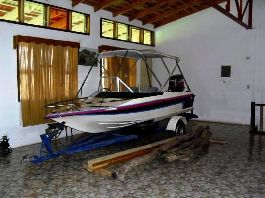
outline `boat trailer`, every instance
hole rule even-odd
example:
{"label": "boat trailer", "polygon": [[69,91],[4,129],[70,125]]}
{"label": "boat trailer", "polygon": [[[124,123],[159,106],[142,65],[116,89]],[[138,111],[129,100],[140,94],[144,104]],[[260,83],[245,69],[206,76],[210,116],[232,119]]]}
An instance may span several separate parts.
{"label": "boat trailer", "polygon": [[[60,123],[54,123],[48,124],[48,128],[45,130],[45,134],[40,135],[41,141],[42,139],[39,155],[35,155],[31,156],[27,155],[23,156],[21,161],[22,163],[26,162],[30,162],[34,164],[39,164],[47,160],[59,157],[63,155],[68,155],[84,151],[87,151],[107,146],[128,141],[139,138],[137,135],[132,135],[122,134],[118,133],[123,131],[116,131],[116,133],[108,133],[90,134],[80,139],[72,144],[60,149],[55,149],[54,145],[63,131],[65,130],[66,134],[66,138],[69,138],[67,132],[67,126],[65,126],[65,122]],[[192,113],[183,113],[178,116],[174,116],[170,119],[172,119],[172,123],[170,121],[166,129],[162,127],[156,129],[156,132],[160,132],[164,130],[170,130],[175,131],[175,127],[177,127],[178,120],[184,120],[182,119],[188,120],[199,117]],[[170,122],[172,124],[174,125],[172,129],[169,129]],[[72,128],[71,130],[71,135],[73,138]]]}
{"label": "boat trailer", "polygon": [[[59,157],[59,156],[72,154],[84,151],[87,151],[107,146],[114,144],[123,142],[138,138],[138,136],[134,135],[122,135],[118,133],[113,133],[95,134],[89,135],[70,145],[60,149],[56,150],[53,145],[53,143],[60,135],[66,129],[65,122],[60,123],[56,123],[48,124],[48,128],[45,130],[45,134],[40,135],[42,141],[41,144],[39,155],[30,156],[26,154],[22,159],[22,163],[26,162],[30,162],[34,164],[39,164],[47,160]],[[66,133],[67,135],[67,130]]]}

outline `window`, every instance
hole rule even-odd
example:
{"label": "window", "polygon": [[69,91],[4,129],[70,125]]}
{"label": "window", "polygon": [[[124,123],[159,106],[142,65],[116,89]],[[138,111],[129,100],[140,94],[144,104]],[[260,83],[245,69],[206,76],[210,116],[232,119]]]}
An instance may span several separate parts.
{"label": "window", "polygon": [[131,30],[131,41],[133,42],[140,43],[140,29],[132,27]]}
{"label": "window", "polygon": [[102,26],[101,24],[102,30],[102,37],[113,38],[114,38],[114,25],[113,21],[103,19],[102,22]]}
{"label": "window", "polygon": [[128,40],[129,36],[128,38],[128,25],[120,23],[118,23],[117,26],[117,32],[118,36],[117,34],[117,39],[122,40]]}
{"label": "window", "polygon": [[80,32],[84,33],[87,32],[87,18],[85,14],[80,13],[76,12],[72,12],[71,15],[72,13],[71,20],[71,30],[76,32]]}
{"label": "window", "polygon": [[106,38],[124,41],[128,41],[130,42],[148,45],[154,45],[154,35],[153,31],[152,31],[137,27],[115,21],[110,20],[102,18],[101,19],[101,37]]}
{"label": "window", "polygon": [[49,21],[48,26],[53,28],[60,29],[64,29],[64,30],[68,29],[68,14],[67,10],[55,7],[50,7],[49,10]]}
{"label": "window", "polygon": [[24,6],[24,23],[41,26],[44,26],[45,24],[45,6],[42,4],[37,3],[29,1],[25,1]]}
{"label": "window", "polygon": [[151,45],[152,41],[151,39],[152,39],[151,35],[151,31],[145,30],[144,31],[144,44]]}
{"label": "window", "polygon": [[19,11],[18,0],[0,0],[0,19],[2,19],[10,21],[14,21],[18,22],[19,20]]}
{"label": "window", "polygon": [[33,0],[0,0],[0,19],[11,23],[15,23],[24,24],[41,27],[45,27],[54,28],[58,30],[68,31],[72,31],[78,33],[89,34],[90,26],[90,16],[87,14],[77,12],[62,8],[48,5],[40,2],[36,2]]}

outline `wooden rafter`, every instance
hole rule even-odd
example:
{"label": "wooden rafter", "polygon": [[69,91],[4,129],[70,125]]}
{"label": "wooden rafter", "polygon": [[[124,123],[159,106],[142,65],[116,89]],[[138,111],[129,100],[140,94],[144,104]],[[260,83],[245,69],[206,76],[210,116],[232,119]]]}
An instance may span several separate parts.
{"label": "wooden rafter", "polygon": [[[114,17],[118,15],[123,15],[129,17],[129,21],[136,19],[142,21],[144,25],[148,23],[152,24],[156,27],[158,27],[192,14],[205,9],[212,7],[227,16],[241,25],[248,29],[252,28],[252,24],[253,0],[149,0],[83,0],[72,0],[72,5],[75,6],[81,3],[83,3],[94,7],[95,12],[101,9],[104,9],[110,12],[112,12]],[[237,12],[235,13],[230,12],[231,8],[231,1],[235,4],[235,9],[232,10]],[[218,4],[226,2],[223,6]],[[248,15],[248,18],[245,16]]]}
{"label": "wooden rafter", "polygon": [[105,1],[98,3],[96,3],[98,4],[94,6],[94,12],[98,12],[97,11],[104,8],[108,6],[112,3],[118,0],[105,0]]}
{"label": "wooden rafter", "polygon": [[[247,29],[252,29],[252,14],[253,4],[253,0],[247,0],[244,6],[243,4],[243,0],[235,0],[235,2],[237,10],[237,16],[236,16],[231,13],[230,12],[230,0],[227,0],[227,3],[226,8],[224,8],[217,4],[212,7],[214,8],[231,19]],[[248,8],[248,23],[245,23],[243,20],[244,17],[246,13],[246,12]]]}
{"label": "wooden rafter", "polygon": [[214,8],[223,14],[230,18],[234,21],[241,25],[247,29],[251,29],[251,27],[250,27],[238,18],[229,12],[228,13],[225,9],[218,5],[213,6]]}
{"label": "wooden rafter", "polygon": [[85,2],[85,0],[72,0],[72,7],[73,7],[81,3]]}
{"label": "wooden rafter", "polygon": [[133,3],[130,3],[126,5],[121,8],[120,7],[117,11],[113,12],[113,16],[116,17],[114,16],[120,15],[129,11],[130,10],[136,8],[134,7],[138,7],[148,2],[149,1],[151,0],[134,0]]}
{"label": "wooden rafter", "polygon": [[[183,13],[179,13],[173,16],[171,16],[168,18],[160,21],[160,23],[158,20],[158,23],[154,24],[155,29],[156,28],[167,24],[182,18],[187,16],[191,14],[192,13],[186,12],[181,12]],[[207,8],[209,6],[201,6],[201,8],[196,11],[198,12]]]}
{"label": "wooden rafter", "polygon": [[156,21],[160,21],[161,19],[166,17],[170,15],[173,15],[179,12],[180,11],[184,10],[201,1],[203,0],[191,0],[193,1],[189,1],[189,3],[186,3],[180,6],[176,9],[171,9],[173,10],[169,12],[165,12],[148,19],[143,22],[144,25],[148,23],[155,23]]}
{"label": "wooden rafter", "polygon": [[238,12],[238,18],[241,19],[243,18],[242,12],[243,6],[243,0],[240,0],[240,2],[237,0],[235,0],[235,2]]}
{"label": "wooden rafter", "polygon": [[129,16],[129,21],[140,18],[151,13],[155,12],[163,6],[167,4],[168,6],[176,2],[176,0],[166,0],[162,1],[156,5],[147,9],[144,9],[144,10],[137,13],[130,17]]}
{"label": "wooden rafter", "polygon": [[[186,12],[182,13],[177,13],[174,15],[168,17],[168,18],[158,21],[154,24],[155,28],[165,25],[169,23],[177,20],[187,16],[191,14],[192,13]],[[209,0],[206,0],[202,1],[202,3],[204,2],[206,4],[201,5],[199,9],[198,8],[196,12],[198,12],[207,8],[210,6],[215,8],[217,6],[217,7],[219,6],[218,4],[222,3],[226,1],[229,3],[230,6],[230,1],[224,0],[217,0],[214,2]],[[226,6],[226,10],[230,10],[230,7]],[[194,11],[193,13],[195,13]]]}

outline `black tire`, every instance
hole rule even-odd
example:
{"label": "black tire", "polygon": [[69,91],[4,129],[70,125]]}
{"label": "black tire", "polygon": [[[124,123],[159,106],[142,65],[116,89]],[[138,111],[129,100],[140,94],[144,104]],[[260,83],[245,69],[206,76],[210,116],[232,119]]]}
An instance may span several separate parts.
{"label": "black tire", "polygon": [[186,133],[186,130],[184,122],[181,120],[179,120],[176,125],[175,132],[176,135],[179,136],[177,135],[182,135]]}

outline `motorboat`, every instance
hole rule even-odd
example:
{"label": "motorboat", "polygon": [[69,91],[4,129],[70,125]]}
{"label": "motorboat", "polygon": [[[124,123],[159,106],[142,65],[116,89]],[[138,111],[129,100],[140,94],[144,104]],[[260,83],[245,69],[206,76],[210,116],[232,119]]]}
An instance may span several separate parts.
{"label": "motorboat", "polygon": [[[98,90],[87,97],[79,97],[69,100],[47,105],[48,112],[46,118],[59,123],[64,122],[66,126],[83,132],[94,133],[101,133],[118,130],[141,124],[157,122],[173,116],[180,115],[188,112],[192,112],[193,108],[194,95],[191,91],[189,86],[178,63],[180,59],[178,57],[169,55],[153,50],[133,50],[128,49],[124,50],[119,50],[103,52],[98,54],[98,58],[101,71],[101,77],[98,84]],[[128,85],[125,80],[118,76],[108,75],[107,68],[104,64],[108,62],[107,58],[120,58],[119,64],[115,67],[122,71],[124,66],[125,60],[129,58],[135,60],[135,68],[145,67],[149,82],[149,86],[144,88],[139,85],[135,87]],[[163,69],[167,75],[160,75]],[[81,86],[78,93],[84,88]],[[168,63],[174,63],[170,67]],[[155,74],[159,71],[159,75]],[[139,76],[139,73],[135,75]]]}

